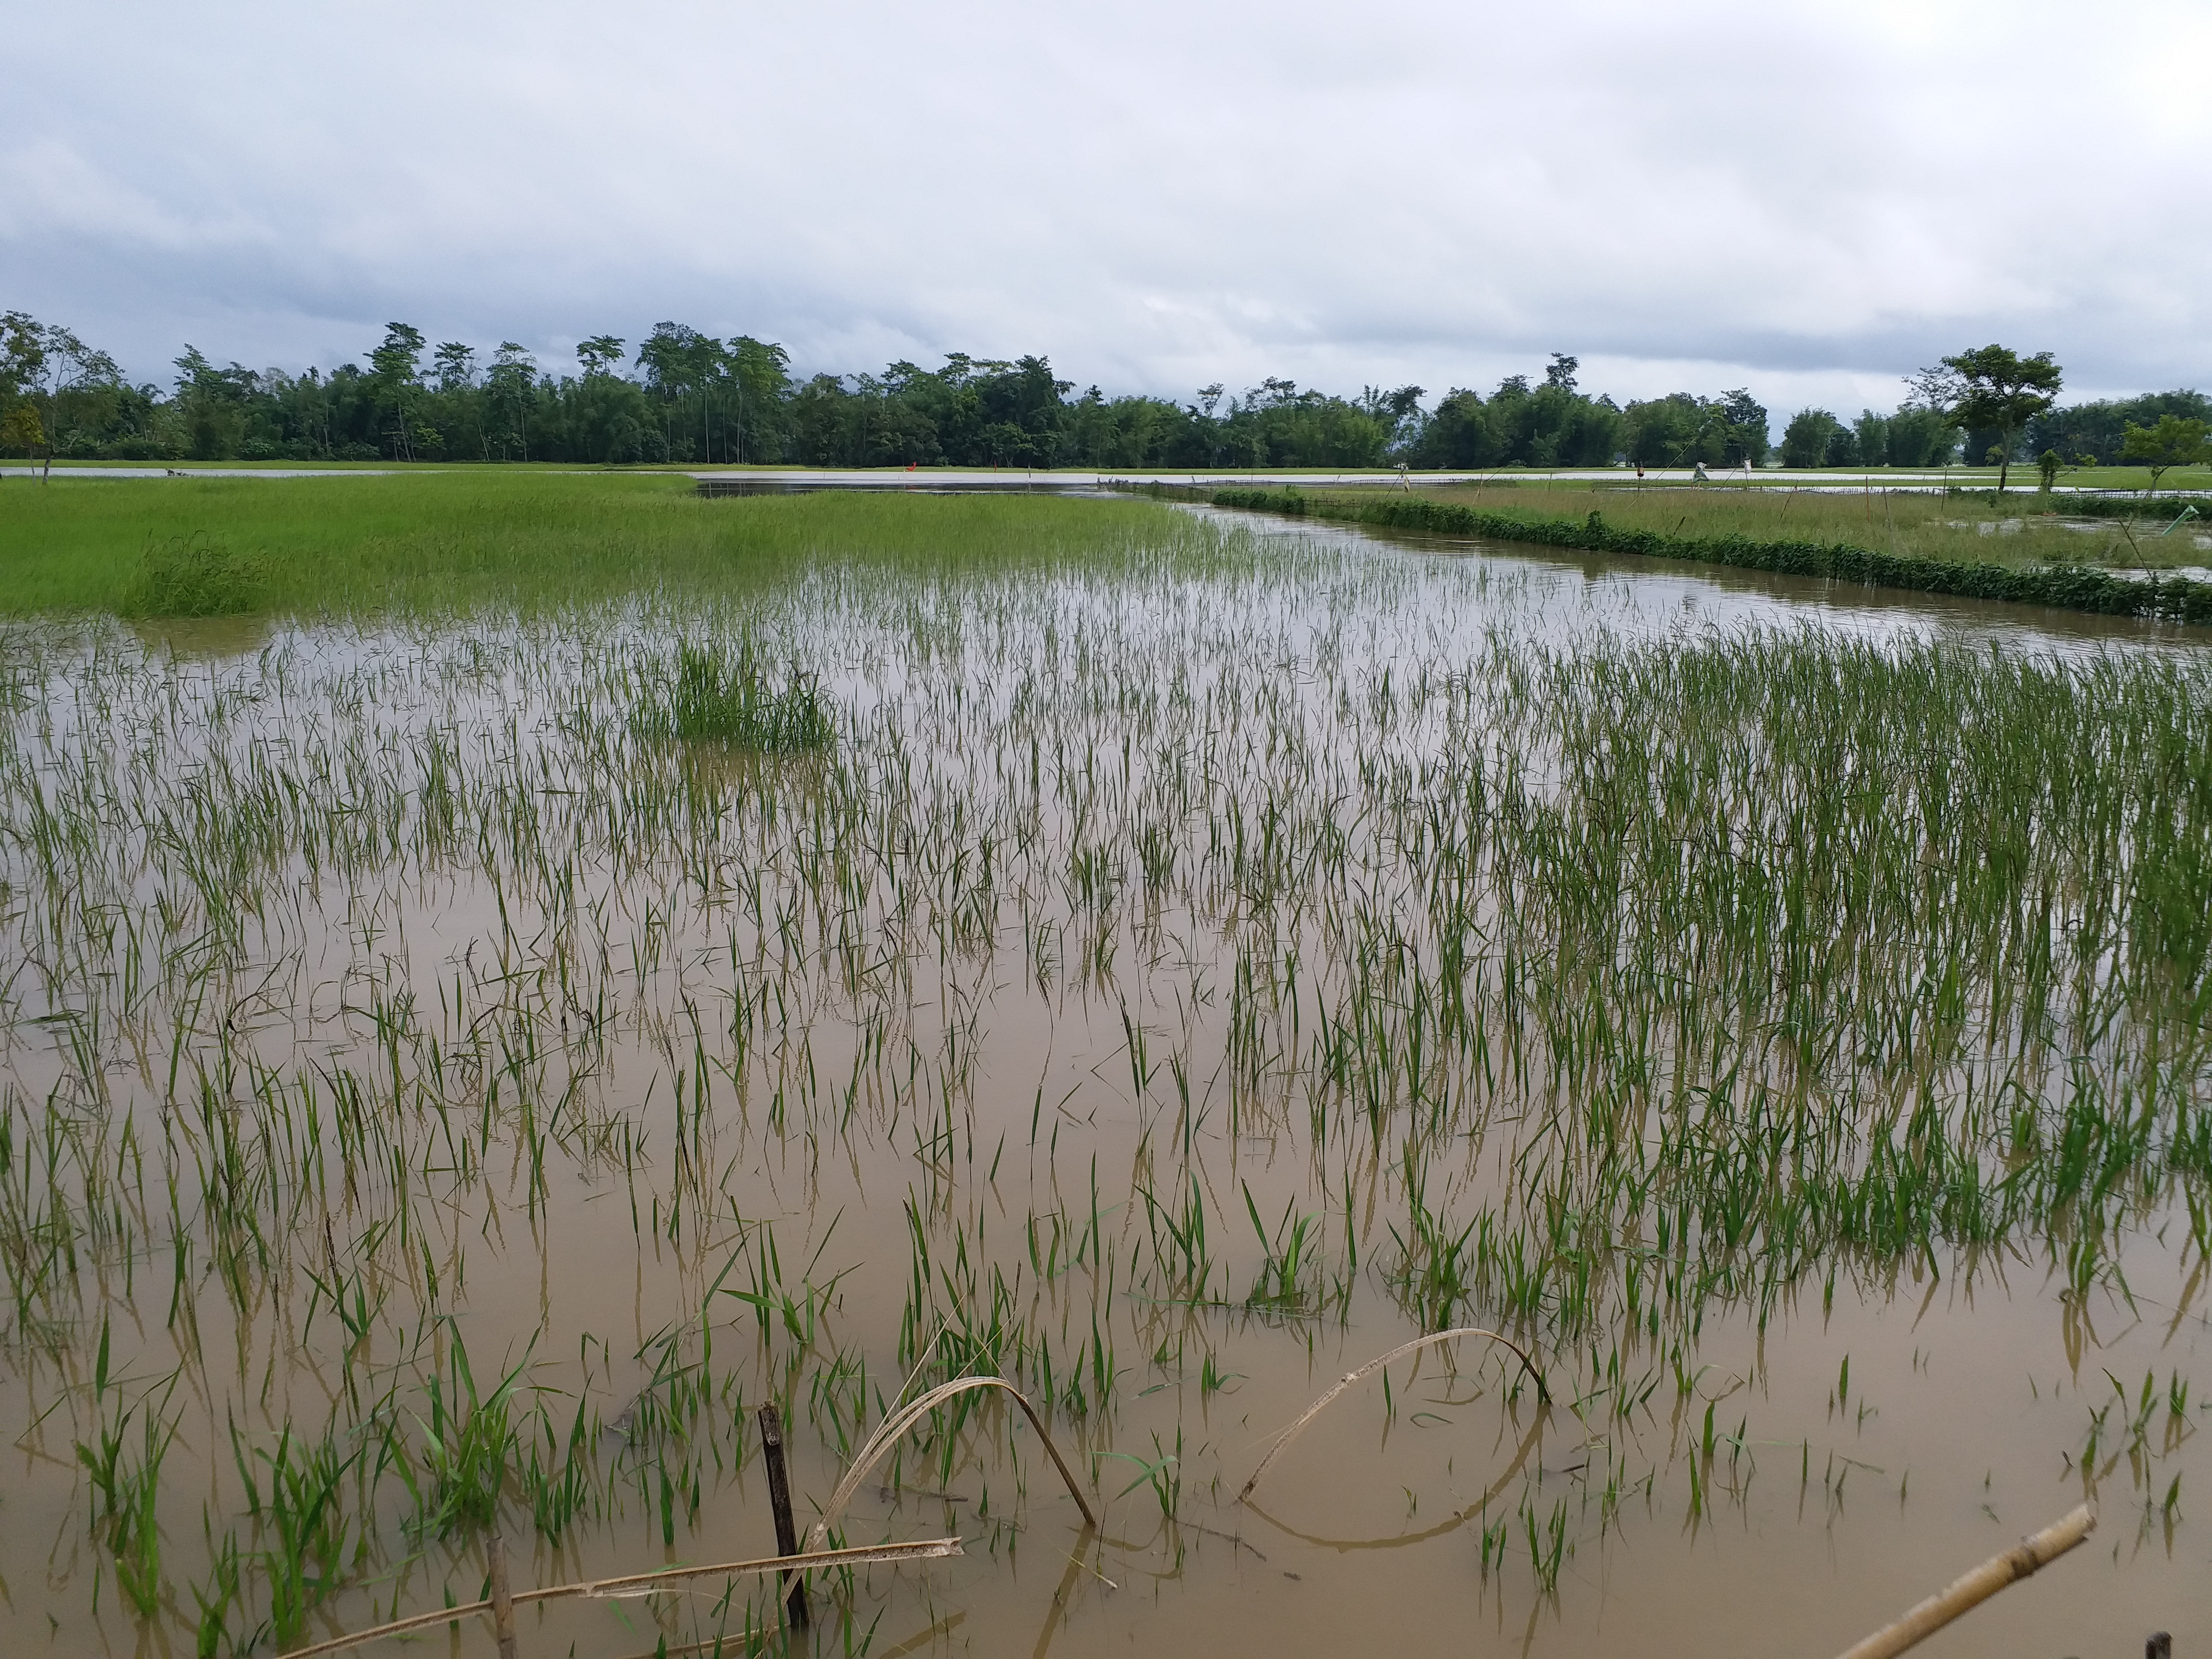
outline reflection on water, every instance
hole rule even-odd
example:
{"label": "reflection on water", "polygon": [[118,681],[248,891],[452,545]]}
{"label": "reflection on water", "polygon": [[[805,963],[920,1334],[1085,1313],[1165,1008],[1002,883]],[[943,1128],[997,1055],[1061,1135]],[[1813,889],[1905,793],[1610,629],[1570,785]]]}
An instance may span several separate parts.
{"label": "reflection on water", "polygon": [[[2100,1544],[1972,1616],[1978,1651],[2102,1651],[2152,1626],[2209,1641],[2198,1490],[2212,1354],[2203,1293],[2212,1129],[2193,911],[2212,797],[2191,794],[2212,714],[2212,671],[2179,631],[1719,572],[1423,544],[1294,526],[1204,572],[911,578],[823,568],[772,599],[708,617],[643,605],[517,625],[13,629],[0,771],[0,949],[7,1026],[0,1226],[10,1291],[0,1410],[24,1456],[6,1500],[9,1646],[96,1653],[195,1642],[202,1597],[269,1650],[297,1550],[329,1585],[289,1642],[473,1596],[484,1574],[465,1462],[489,1445],[518,1577],[536,1585],[770,1549],[750,1411],[782,1404],[804,1522],[908,1378],[998,1370],[1037,1400],[1103,1506],[1086,1535],[1017,1413],[945,1414],[848,1512],[848,1541],[962,1531],[966,1557],[817,1588],[827,1623],[881,1651],[1309,1651],[1353,1642],[1549,1653],[1839,1648],[2091,1491],[2105,1501]],[[740,622],[841,711],[833,749],[798,760],[661,744],[637,720],[682,640]],[[774,1623],[772,1589],[544,1607],[525,1620],[525,1650],[622,1655]],[[1336,1401],[1243,1506],[1231,1498],[1275,1434],[1336,1377],[1426,1328],[1508,1325],[1544,1359],[1548,1401],[1483,1344],[1423,1354]],[[158,1564],[122,1505],[157,1443]]]}
{"label": "reflection on water", "polygon": [[133,619],[126,626],[151,654],[165,654],[182,658],[216,658],[243,655],[258,652],[271,639],[274,619],[265,614],[198,617]]}

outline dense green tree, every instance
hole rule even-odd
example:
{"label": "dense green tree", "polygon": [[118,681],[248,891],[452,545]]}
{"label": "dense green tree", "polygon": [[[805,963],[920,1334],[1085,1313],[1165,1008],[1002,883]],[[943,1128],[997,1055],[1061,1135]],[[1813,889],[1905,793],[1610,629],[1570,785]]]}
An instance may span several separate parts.
{"label": "dense green tree", "polygon": [[[45,424],[34,405],[27,400],[19,399],[8,407],[4,415],[0,416],[0,447],[36,456],[49,453]],[[46,472],[50,477],[50,459]]]}
{"label": "dense green tree", "polygon": [[1753,398],[1747,388],[1740,388],[1723,393],[1717,408],[1722,435],[1724,463],[1734,465],[1747,462],[1754,465],[1763,465],[1771,446],[1768,410]]}
{"label": "dense green tree", "polygon": [[2127,427],[2120,453],[2123,461],[2144,466],[2150,471],[2150,489],[2155,492],[2165,472],[2176,466],[2192,465],[2212,459],[2212,447],[2208,447],[2208,432],[2212,430],[2206,421],[2168,414],[2150,427],[2134,425]]}
{"label": "dense green tree", "polygon": [[538,392],[538,377],[534,358],[520,344],[508,340],[499,346],[486,374],[483,391],[488,449],[496,449],[496,459],[529,460],[530,457],[530,416]]}
{"label": "dense green tree", "polygon": [[40,322],[21,311],[10,311],[0,316],[0,400],[4,400],[9,440],[42,456],[45,465],[42,476],[49,477],[56,451],[71,447],[79,434],[96,423],[120,383],[119,370],[106,353],[89,347],[66,327]]}
{"label": "dense green tree", "polygon": [[612,374],[623,356],[624,341],[617,337],[605,334],[585,338],[576,347],[576,355],[586,380]]}
{"label": "dense green tree", "polygon": [[1627,458],[1639,466],[1681,467],[1702,461],[1717,464],[1722,455],[1706,401],[1684,392],[1656,398],[1631,402],[1624,411],[1623,443]]}
{"label": "dense green tree", "polygon": [[1414,465],[1441,469],[1471,469],[1496,465],[1504,459],[1503,448],[1489,421],[1487,408],[1480,396],[1469,389],[1454,387],[1448,392],[1428,418],[1411,447],[1409,458]]}
{"label": "dense green tree", "polygon": [[421,391],[420,359],[428,342],[422,331],[409,324],[389,322],[383,343],[368,355],[379,413],[386,415],[391,423],[386,434],[393,458],[404,460],[416,459],[418,446],[428,453],[437,448],[434,432],[418,445],[419,434],[410,422],[410,405]]}
{"label": "dense green tree", "polygon": [[1887,419],[1886,434],[1888,465],[1912,468],[1948,465],[1960,441],[1954,422],[1943,410],[1909,400]]}
{"label": "dense green tree", "polygon": [[647,390],[660,410],[663,445],[672,456],[709,461],[714,459],[717,395],[728,376],[730,363],[722,343],[684,325],[664,321],[657,325],[636,353],[636,366],[642,370]]}
{"label": "dense green tree", "polygon": [[783,459],[787,439],[784,416],[793,389],[789,371],[789,355],[782,346],[742,335],[733,337],[727,344],[731,390],[735,400],[732,453],[724,458],[733,461],[772,464]]}
{"label": "dense green tree", "polygon": [[1859,465],[1871,468],[1889,465],[1889,421],[1869,409],[1863,409],[1862,414],[1851,425],[1857,450]]}
{"label": "dense green tree", "polygon": [[182,425],[185,452],[192,459],[207,460],[238,458],[246,433],[248,405],[259,388],[255,374],[234,361],[228,369],[219,369],[196,347],[187,344],[184,355],[173,362],[177,373],[175,407]]}
{"label": "dense green tree", "polygon": [[1532,389],[1524,376],[1510,376],[1503,381],[1487,405],[1489,419],[1508,462],[1536,467],[1609,465],[1619,451],[1623,423],[1621,411],[1608,396],[1590,399],[1574,388],[1575,359],[1555,353],[1543,385]]}
{"label": "dense green tree", "polygon": [[1732,466],[1763,463],[1770,447],[1766,410],[1744,389],[1736,389],[1714,399],[1680,392],[1660,398],[1631,403],[1623,413],[1622,443],[1627,458],[1640,465],[1680,466],[1698,464]]}
{"label": "dense green tree", "polygon": [[1096,467],[1138,469],[1170,466],[1208,467],[1215,463],[1212,446],[1212,423],[1195,405],[1182,406],[1158,398],[1133,397],[1109,400],[1093,386],[1070,406],[1066,436],[1071,454]]}
{"label": "dense green tree", "polygon": [[1832,438],[1844,428],[1835,415],[1826,410],[1807,407],[1792,416],[1784,431],[1780,451],[1782,465],[1790,468],[1814,468],[1826,465]]}
{"label": "dense green tree", "polygon": [[2032,449],[2051,448],[2076,465],[2087,459],[2106,466],[2118,463],[2127,429],[2131,424],[2154,428],[2160,420],[2169,415],[2186,419],[2212,420],[2212,397],[2191,390],[2178,390],[2117,400],[2100,400],[2049,410],[2031,421],[2026,441]]}
{"label": "dense green tree", "polygon": [[[1995,343],[1942,358],[1936,368],[1923,370],[1913,383],[1921,402],[1948,415],[1959,427],[1996,434],[1992,449],[2000,466],[1999,494],[2005,489],[2015,441],[2035,417],[2051,409],[2063,384],[2063,373],[2049,351],[2023,357],[2009,348]],[[1970,447],[1969,459],[1978,459]]]}

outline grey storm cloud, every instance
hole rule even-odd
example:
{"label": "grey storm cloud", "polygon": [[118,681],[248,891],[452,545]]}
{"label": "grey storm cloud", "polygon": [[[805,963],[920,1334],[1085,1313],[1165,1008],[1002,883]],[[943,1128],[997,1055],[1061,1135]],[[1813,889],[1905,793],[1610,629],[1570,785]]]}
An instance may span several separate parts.
{"label": "grey storm cloud", "polygon": [[0,13],[11,91],[0,134],[0,303],[68,324],[151,379],[190,341],[216,359],[292,367],[359,358],[392,318],[481,346],[516,338],[558,366],[584,334],[640,335],[660,319],[782,341],[803,371],[1039,351],[1081,382],[1179,396],[1208,381],[1486,386],[1562,349],[1581,356],[1584,386],[1629,397],[1748,384],[1771,405],[1893,404],[1900,375],[1945,352],[1990,340],[2057,353],[2078,395],[2212,382],[2212,234],[2199,210],[2212,119],[2193,68],[2212,55],[2212,9],[2200,4],[1726,4],[1132,3],[1116,7],[696,4],[27,4]]}

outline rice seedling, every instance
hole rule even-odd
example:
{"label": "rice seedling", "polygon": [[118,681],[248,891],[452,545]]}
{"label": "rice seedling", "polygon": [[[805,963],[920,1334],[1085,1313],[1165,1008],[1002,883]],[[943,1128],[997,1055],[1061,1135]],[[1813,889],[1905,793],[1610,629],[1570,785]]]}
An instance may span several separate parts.
{"label": "rice seedling", "polygon": [[[131,1606],[143,1617],[155,1613],[161,1603],[163,1587],[157,1501],[161,1466],[178,1433],[178,1425],[165,1414],[175,1382],[173,1376],[158,1402],[149,1397],[134,1408],[120,1408],[112,1423],[100,1425],[96,1449],[79,1441],[74,1450],[99,1501],[94,1514],[94,1529],[103,1532],[114,1558],[116,1583]],[[139,1416],[140,1437],[135,1463],[123,1462],[129,1419]],[[95,1400],[105,1389],[104,1373],[95,1382]]]}
{"label": "rice seedling", "polygon": [[204,532],[149,543],[118,608],[122,614],[143,617],[191,618],[229,616],[257,609],[263,593],[264,576],[258,562],[211,540]]}
{"label": "rice seedling", "polygon": [[640,715],[645,726],[689,741],[714,741],[764,754],[780,754],[822,748],[832,739],[836,724],[817,686],[801,674],[782,686],[774,686],[747,649],[727,653],[711,645],[688,642],[679,645],[667,690]]}

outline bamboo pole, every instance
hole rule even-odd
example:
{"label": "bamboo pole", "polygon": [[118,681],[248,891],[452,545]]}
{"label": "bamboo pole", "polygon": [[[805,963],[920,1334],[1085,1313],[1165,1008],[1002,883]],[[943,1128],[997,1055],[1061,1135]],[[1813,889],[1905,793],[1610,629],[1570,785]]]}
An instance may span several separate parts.
{"label": "bamboo pole", "polygon": [[1839,1659],[1893,1659],[2008,1585],[2028,1577],[2081,1543],[2097,1523],[2094,1507],[2085,1504],[2015,1547],[1981,1565],[1917,1605],[1896,1621],[1845,1650]]}
{"label": "bamboo pole", "polygon": [[501,1534],[495,1531],[490,1534],[487,1541],[489,1595],[498,1659],[519,1659],[506,1549]]}
{"label": "bamboo pole", "polygon": [[[763,1575],[793,1567],[824,1569],[876,1563],[897,1563],[964,1554],[963,1540],[957,1536],[767,1558],[693,1567],[682,1567],[520,1592],[510,1596],[511,1606],[580,1597],[612,1600],[642,1596],[675,1587],[676,1583],[690,1578]],[[313,1659],[364,1644],[493,1611],[493,1602],[487,1600],[420,1613],[291,1652],[285,1659]]]}

